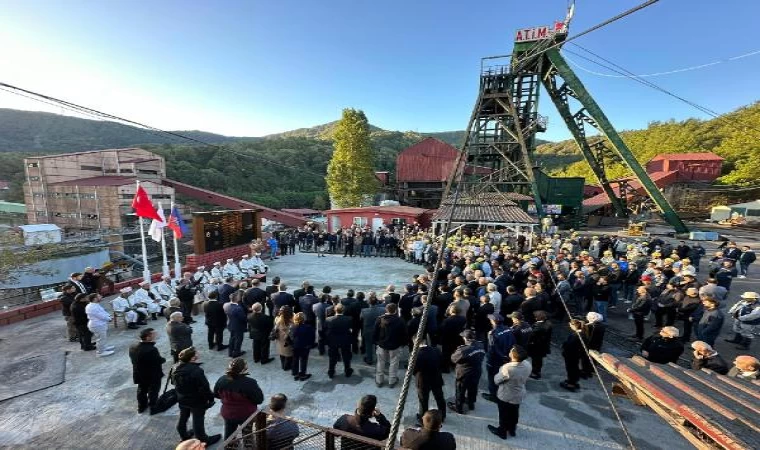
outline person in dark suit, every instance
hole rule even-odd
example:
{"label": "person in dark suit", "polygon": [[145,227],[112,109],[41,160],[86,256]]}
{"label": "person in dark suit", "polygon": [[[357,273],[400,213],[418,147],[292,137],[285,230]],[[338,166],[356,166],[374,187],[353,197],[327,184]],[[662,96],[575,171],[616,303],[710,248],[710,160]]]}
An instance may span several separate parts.
{"label": "person in dark suit", "polygon": [[294,300],[298,303],[301,297],[302,297],[307,294],[307,290],[310,285],[309,281],[303,281],[301,287],[301,288],[295,290],[293,293]]}
{"label": "person in dark suit", "polygon": [[198,284],[199,284],[202,278],[195,280],[191,280],[187,278],[183,278],[176,290],[177,297],[180,301],[181,307],[183,314],[183,321],[187,324],[194,323],[195,321],[192,317],[192,311]]}
{"label": "person in dark suit", "polygon": [[328,350],[329,362],[328,377],[333,378],[335,374],[335,368],[339,358],[342,358],[344,367],[344,373],[346,377],[350,377],[354,373],[351,367],[352,351],[352,329],[353,323],[352,319],[344,314],[346,307],[342,304],[335,305],[335,315],[326,319],[326,336],[329,348]]}
{"label": "person in dark suit", "polygon": [[247,326],[247,315],[240,303],[243,297],[243,291],[239,291],[230,296],[230,302],[223,306],[228,319],[228,328],[230,335],[228,353],[230,357],[235,358],[241,356],[247,352],[241,350],[242,343]]}
{"label": "person in dark suit", "polygon": [[252,306],[256,303],[260,303],[263,307],[266,303],[267,295],[265,291],[261,289],[261,281],[257,278],[251,279],[252,287],[245,291],[245,295],[243,300],[243,304],[247,312],[251,311]]}
{"label": "person in dark suit", "polygon": [[421,422],[422,429],[418,430],[411,428],[404,431],[401,438],[401,444],[405,449],[414,450],[456,450],[456,442],[454,436],[450,433],[440,431],[444,418],[440,412],[444,410],[429,410],[423,416]]}
{"label": "person in dark suit", "polygon": [[491,323],[488,317],[495,313],[494,305],[490,303],[488,296],[484,295],[480,297],[480,305],[475,314],[474,325],[475,332],[478,340],[486,346],[488,345],[487,335],[492,329]]}
{"label": "person in dark suit", "polygon": [[531,358],[532,372],[529,376],[534,379],[541,379],[541,373],[543,364],[543,360],[547,355],[551,353],[551,347],[552,325],[548,318],[546,311],[537,311],[533,314],[536,320],[532,328],[533,330],[530,336],[527,348],[528,354]]}
{"label": "person in dark suit", "polygon": [[679,338],[680,333],[678,329],[674,327],[664,327],[656,334],[650,336],[644,340],[641,346],[641,354],[648,360],[655,363],[666,364],[670,362],[677,363],[679,358],[684,350],[684,344]]}
{"label": "person in dark suit", "polygon": [[263,312],[263,305],[260,303],[254,303],[252,307],[252,312],[247,316],[249,336],[252,340],[253,354],[253,358],[255,363],[261,362],[262,366],[274,360],[269,357],[270,343],[270,335],[274,326],[274,319]]}
{"label": "person in dark suit", "polygon": [[525,294],[525,299],[521,305],[519,309],[525,319],[528,323],[532,325],[535,320],[534,313],[536,311],[543,310],[543,305],[541,304],[541,300],[537,295],[535,289],[531,288],[526,288],[524,292]]}
{"label": "person in dark suit", "polygon": [[447,317],[443,320],[439,331],[441,339],[441,344],[442,350],[440,370],[444,373],[449,373],[452,365],[450,357],[463,342],[460,334],[466,328],[467,322],[466,318],[460,314],[459,308],[455,305],[451,305],[448,310]]}
{"label": "person in dark suit", "polygon": [[223,284],[219,286],[218,290],[219,294],[218,301],[223,305],[230,301],[230,296],[238,290],[234,284],[235,282],[234,278],[230,276],[225,279]]}
{"label": "person in dark suit", "polygon": [[390,300],[386,303],[390,303],[399,304],[401,297],[401,295],[395,292],[395,286],[391,284],[391,285],[387,286],[386,291],[386,295],[390,296]]}
{"label": "person in dark suit", "polygon": [[[607,326],[604,324],[602,315],[596,312],[589,312],[586,316],[587,321],[584,325],[584,335],[587,340],[589,350],[595,350],[601,353],[601,350]],[[589,357],[584,357],[582,360],[581,378],[590,378],[594,374],[593,363]]]}
{"label": "person in dark suit", "polygon": [[272,285],[266,286],[265,292],[266,296],[266,304],[269,315],[274,317],[276,315],[273,311],[273,307],[272,296],[279,292],[279,286],[281,281],[280,277],[274,277],[272,281]]}
{"label": "person in dark suit", "polygon": [[275,294],[271,295],[274,316],[277,316],[278,312],[281,307],[286,306],[290,307],[292,311],[300,310],[300,306],[297,308],[295,299],[293,295],[287,292],[286,293],[287,287],[283,282],[278,286],[279,292]]}
{"label": "person in dark suit", "polygon": [[346,297],[340,300],[340,302],[344,307],[344,314],[352,319],[352,347],[353,353],[358,353],[359,351],[358,337],[361,326],[361,321],[360,317],[361,311],[361,305],[358,299],[354,297],[356,293],[350,288],[347,292]]}
{"label": "person in dark suit", "polygon": [[582,358],[585,357],[583,327],[583,321],[574,318],[570,323],[570,333],[562,346],[562,355],[564,359],[567,376],[566,380],[561,382],[560,386],[570,391],[575,392],[580,388],[579,384],[580,374],[580,366]]}
{"label": "person in dark suit", "polygon": [[425,342],[421,343],[414,368],[414,372],[419,403],[419,411],[417,415],[418,422],[422,422],[424,415],[428,410],[430,393],[432,393],[439,411],[441,411],[442,420],[445,420],[446,410],[445,398],[443,394],[443,385],[444,383],[440,369],[442,356],[437,347],[430,347]]}
{"label": "person in dark suit", "polygon": [[223,342],[223,334],[227,324],[227,317],[222,304],[218,302],[218,291],[211,291],[208,295],[208,301],[204,304],[203,308],[205,315],[205,323],[207,327],[207,332],[209,349],[221,351],[228,348]]}
{"label": "person in dark suit", "polygon": [[[210,446],[221,440],[221,434],[207,435],[205,429],[205,412],[213,403],[214,395],[199,361],[199,356],[195,348],[191,347],[182,351],[179,356],[180,363],[174,365],[170,374],[172,382],[175,386],[180,414],[179,415],[176,428],[182,440],[186,440],[193,437]],[[187,422],[192,414],[192,435],[187,430]]]}
{"label": "person in dark suit", "polygon": [[161,387],[161,380],[164,375],[162,371],[162,364],[167,361],[160,355],[158,350],[155,346],[155,342],[157,334],[153,328],[147,328],[140,331],[140,341],[130,347],[129,354],[133,369],[133,381],[137,386],[137,391],[138,413],[142,413],[149,407],[154,407]]}

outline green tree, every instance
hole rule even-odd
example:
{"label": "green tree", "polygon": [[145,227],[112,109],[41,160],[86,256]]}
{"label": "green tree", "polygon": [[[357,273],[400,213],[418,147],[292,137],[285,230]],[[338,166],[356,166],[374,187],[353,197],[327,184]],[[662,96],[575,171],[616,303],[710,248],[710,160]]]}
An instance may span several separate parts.
{"label": "green tree", "polygon": [[377,183],[373,168],[373,153],[370,143],[369,124],[365,115],[362,111],[348,108],[343,110],[342,117],[335,128],[334,137],[334,152],[327,168],[326,180],[329,194],[337,207],[355,207],[360,206],[364,197],[375,193],[377,189]]}
{"label": "green tree", "polygon": [[316,210],[324,210],[328,208],[327,202],[323,196],[320,195],[315,197],[313,203],[312,208]]}

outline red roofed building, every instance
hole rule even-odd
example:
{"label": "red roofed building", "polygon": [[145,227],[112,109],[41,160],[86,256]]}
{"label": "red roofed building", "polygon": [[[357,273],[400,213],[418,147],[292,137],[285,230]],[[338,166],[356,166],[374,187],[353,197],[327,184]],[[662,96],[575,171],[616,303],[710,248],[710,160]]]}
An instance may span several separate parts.
{"label": "red roofed building", "polygon": [[691,181],[714,182],[721,174],[723,158],[713,153],[707,152],[701,153],[685,153],[663,154],[656,156],[646,164],[646,169],[648,173],[653,174],[660,172],[668,172],[673,171],[678,172],[678,181]]}
{"label": "red roofed building", "polygon": [[[436,208],[440,205],[445,185],[455,165],[460,152],[454,147],[437,139],[429,137],[405,149],[397,155],[396,170],[396,187],[398,199],[402,204],[428,209]],[[467,173],[479,173],[486,174],[490,172],[488,168],[467,166]]]}
{"label": "red roofed building", "polygon": [[424,227],[430,226],[430,210],[406,206],[372,206],[365,207],[334,209],[326,211],[328,227],[329,232],[334,232],[341,228],[346,228],[356,225],[363,227],[370,226],[373,230],[390,225],[403,226],[403,225],[417,223]]}

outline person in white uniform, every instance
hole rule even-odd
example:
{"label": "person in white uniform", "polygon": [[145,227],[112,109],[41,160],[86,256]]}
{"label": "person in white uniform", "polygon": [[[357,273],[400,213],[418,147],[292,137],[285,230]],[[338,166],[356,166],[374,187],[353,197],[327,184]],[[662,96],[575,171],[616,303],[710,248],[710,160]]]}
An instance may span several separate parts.
{"label": "person in white uniform", "polygon": [[169,306],[169,300],[173,297],[177,295],[171,277],[165,276],[162,281],[152,286],[151,290],[155,296],[154,301],[154,305],[148,304],[148,309],[151,314],[159,314],[163,315],[163,310]]}
{"label": "person in white uniform", "polygon": [[255,269],[252,261],[247,254],[242,256],[242,258],[239,264],[240,269],[244,275],[250,277],[257,273]]}
{"label": "person in white uniform", "polygon": [[[150,290],[151,286],[150,281],[143,281],[138,289],[137,288],[129,298],[130,306],[137,312],[140,317],[138,321],[138,325],[145,325],[145,320],[151,312],[150,305],[154,304],[155,296]],[[161,309],[157,304],[151,308],[155,308],[157,311]]]}
{"label": "person in white uniform", "polygon": [[134,329],[138,328],[137,322],[139,317],[138,313],[134,311],[128,299],[132,292],[132,288],[128,287],[120,289],[120,295],[112,300],[112,307],[114,312],[123,313],[130,329]]}
{"label": "person in white uniform", "polygon": [[243,274],[238,266],[234,262],[232,258],[226,260],[226,263],[223,270],[225,277],[232,277],[237,280],[243,279]]}
{"label": "person in white uniform", "polygon": [[260,257],[261,253],[255,253],[251,259],[254,270],[257,270],[257,273],[263,273],[265,274],[268,270],[269,268],[263,261]]}
{"label": "person in white uniform", "polygon": [[212,278],[223,279],[224,275],[222,269],[221,262],[214,262],[210,273]]}
{"label": "person in white uniform", "polygon": [[99,294],[90,299],[90,303],[84,308],[88,319],[88,328],[93,334],[96,346],[96,356],[101,357],[111,356],[114,352],[114,346],[107,346],[107,334],[109,323],[112,319],[99,302],[103,299]]}
{"label": "person in white uniform", "polygon": [[193,275],[194,280],[199,282],[199,284],[204,285],[210,282],[211,276],[208,271],[205,270],[205,266],[198,266],[195,273]]}

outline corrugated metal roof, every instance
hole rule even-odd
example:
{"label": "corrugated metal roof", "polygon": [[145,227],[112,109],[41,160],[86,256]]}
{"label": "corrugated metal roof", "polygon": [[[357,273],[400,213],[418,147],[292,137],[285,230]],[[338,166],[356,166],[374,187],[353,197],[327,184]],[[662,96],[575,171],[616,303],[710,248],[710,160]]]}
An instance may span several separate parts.
{"label": "corrugated metal roof", "polygon": [[679,153],[661,154],[654,157],[651,161],[664,160],[679,160],[688,161],[709,160],[722,161],[725,159],[714,153],[710,152],[694,152],[692,153]]}
{"label": "corrugated metal roof", "polygon": [[452,220],[456,222],[470,222],[474,223],[483,222],[528,224],[537,223],[535,219],[522,210],[510,197],[520,199],[520,197],[529,197],[522,194],[514,193],[485,192],[476,195],[466,194],[460,196],[454,209],[454,202],[455,196],[450,196],[444,200],[433,216],[433,220],[448,220],[453,211]]}
{"label": "corrugated metal roof", "polygon": [[303,215],[311,215],[320,214],[323,212],[321,211],[312,209],[304,208],[282,208],[281,210],[284,212],[292,214]]}
{"label": "corrugated metal roof", "polygon": [[396,168],[396,182],[419,182],[446,181],[460,152],[452,146],[434,138],[427,138],[401,151],[397,157]]}
{"label": "corrugated metal roof", "polygon": [[[667,186],[677,181],[678,177],[678,171],[667,171],[665,172],[655,172],[648,174],[657,187],[662,188]],[[589,212],[611,203],[605,192],[602,192],[583,201],[583,206],[584,212]],[[611,183],[618,181],[628,180],[628,185],[637,192],[642,193],[644,192],[642,184],[635,178],[633,179],[620,179],[612,181]]]}
{"label": "corrugated metal roof", "polygon": [[538,222],[534,218],[529,215],[518,206],[501,206],[469,204],[458,204],[452,213],[453,204],[442,205],[433,216],[432,221],[443,220],[448,220],[450,216],[453,222],[487,223],[510,224],[533,224]]}

